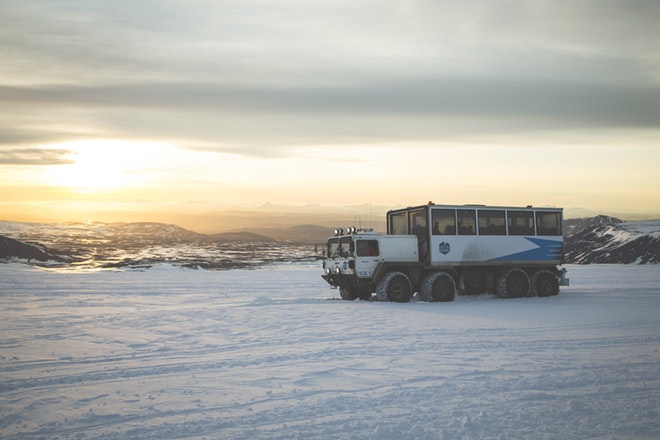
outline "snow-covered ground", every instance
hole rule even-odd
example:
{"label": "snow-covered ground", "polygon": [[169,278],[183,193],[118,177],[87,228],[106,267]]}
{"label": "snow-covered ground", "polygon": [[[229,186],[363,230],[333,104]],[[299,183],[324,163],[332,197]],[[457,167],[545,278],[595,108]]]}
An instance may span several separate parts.
{"label": "snow-covered ground", "polygon": [[501,300],[489,295],[457,298],[454,303],[409,303],[345,302],[320,279],[319,265],[282,265],[253,270],[206,271],[160,266],[144,271],[54,271],[15,263],[0,265],[0,437],[9,439],[106,438],[164,439],[168,438],[279,439],[305,438],[352,439],[660,439],[660,266],[569,266],[570,287],[563,287],[559,297]]}

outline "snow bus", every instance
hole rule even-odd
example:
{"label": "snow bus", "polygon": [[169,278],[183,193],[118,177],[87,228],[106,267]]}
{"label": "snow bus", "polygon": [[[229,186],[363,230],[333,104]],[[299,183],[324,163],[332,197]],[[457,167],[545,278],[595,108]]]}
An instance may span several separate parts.
{"label": "snow bus", "polygon": [[339,288],[341,298],[346,300],[371,299],[374,293],[378,301],[409,302],[416,292],[423,301],[453,301],[457,293],[474,294],[490,291],[502,298],[516,298],[530,296],[549,296],[558,294],[560,286],[569,285],[565,269],[560,267],[563,261],[562,208],[512,207],[477,205],[437,205],[430,202],[425,205],[397,209],[387,212],[387,234],[349,227],[345,231],[338,228],[326,244],[322,278],[333,288]]}

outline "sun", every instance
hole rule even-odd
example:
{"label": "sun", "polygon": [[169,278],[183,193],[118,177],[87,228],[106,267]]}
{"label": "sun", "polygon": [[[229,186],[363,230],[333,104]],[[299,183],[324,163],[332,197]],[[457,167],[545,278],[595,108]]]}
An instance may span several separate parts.
{"label": "sun", "polygon": [[100,140],[91,140],[65,144],[59,147],[69,150],[71,163],[52,167],[50,171],[49,179],[53,185],[68,187],[78,192],[92,193],[108,191],[128,186],[134,183],[138,175],[135,162],[132,158],[139,149],[139,144],[128,142],[123,142]]}

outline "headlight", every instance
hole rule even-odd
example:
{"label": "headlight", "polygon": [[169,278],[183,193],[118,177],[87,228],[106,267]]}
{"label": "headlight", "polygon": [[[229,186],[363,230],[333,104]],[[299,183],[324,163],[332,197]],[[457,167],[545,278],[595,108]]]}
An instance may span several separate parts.
{"label": "headlight", "polygon": [[339,267],[335,267],[334,271],[336,275],[340,274],[341,271]]}
{"label": "headlight", "polygon": [[331,274],[331,270],[330,268],[326,268],[325,271],[326,275],[330,275]]}

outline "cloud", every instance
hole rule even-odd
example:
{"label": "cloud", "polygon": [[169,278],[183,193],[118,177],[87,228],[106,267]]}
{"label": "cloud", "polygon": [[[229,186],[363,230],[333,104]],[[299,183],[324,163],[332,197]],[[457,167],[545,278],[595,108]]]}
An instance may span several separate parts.
{"label": "cloud", "polygon": [[[487,2],[472,0],[455,3],[424,0],[348,1],[325,2],[300,0],[227,2],[207,1],[61,1],[40,2],[26,1],[1,4],[0,35],[6,44],[0,50],[5,71],[13,73],[20,82],[80,82],[105,83],[118,81],[191,79],[209,82],[212,78],[246,83],[325,84],[362,77],[397,76],[426,72],[429,76],[452,75],[512,76],[517,74],[562,76],[589,75],[615,79],[648,78],[649,68],[657,73],[660,32],[656,24],[660,8],[654,0],[557,2],[496,0]],[[623,58],[629,61],[613,71],[598,68],[602,59]]]}
{"label": "cloud", "polygon": [[10,147],[27,144],[33,144],[41,142],[51,142],[59,137],[52,131],[41,132],[37,130],[21,129],[13,128],[17,126],[15,120],[13,121],[0,121],[0,149],[4,145]]}
{"label": "cloud", "polygon": [[303,0],[227,2],[205,1],[54,1],[45,3],[28,1],[0,4],[0,29],[3,85],[0,92],[0,125],[0,142],[45,142],[50,134],[59,141],[63,134],[144,139],[172,140],[178,144],[250,155],[281,155],[292,145],[441,139],[517,133],[524,138],[530,130],[565,130],[658,129],[660,121],[660,31],[656,23],[660,8],[654,0],[561,2],[496,0],[491,2],[468,0],[459,3],[413,0],[346,2],[319,2]]}
{"label": "cloud", "polygon": [[[264,137],[286,137],[301,133],[316,134],[316,142],[322,142],[325,136],[364,136],[397,135],[393,130],[397,125],[416,127],[423,137],[450,134],[452,130],[442,123],[452,121],[466,121],[491,129],[513,130],[577,128],[660,128],[660,88],[646,85],[605,85],[597,83],[471,78],[423,78],[416,81],[399,80],[358,83],[349,86],[317,87],[282,87],[179,83],[96,86],[55,85],[38,87],[0,87],[0,95],[4,101],[22,107],[63,116],[59,108],[84,108],[98,120],[104,120],[118,131],[124,126],[128,133],[139,128],[121,119],[133,117],[138,122],[168,135],[170,130],[179,128],[184,136],[194,135],[193,130],[215,137],[218,142],[235,138],[253,139],[259,144]],[[401,133],[398,137],[415,137],[414,133]]]}
{"label": "cloud", "polygon": [[14,149],[0,148],[0,165],[25,165],[36,166],[57,165],[70,164],[74,162],[71,158],[72,152],[68,150],[62,149],[23,148]]}

